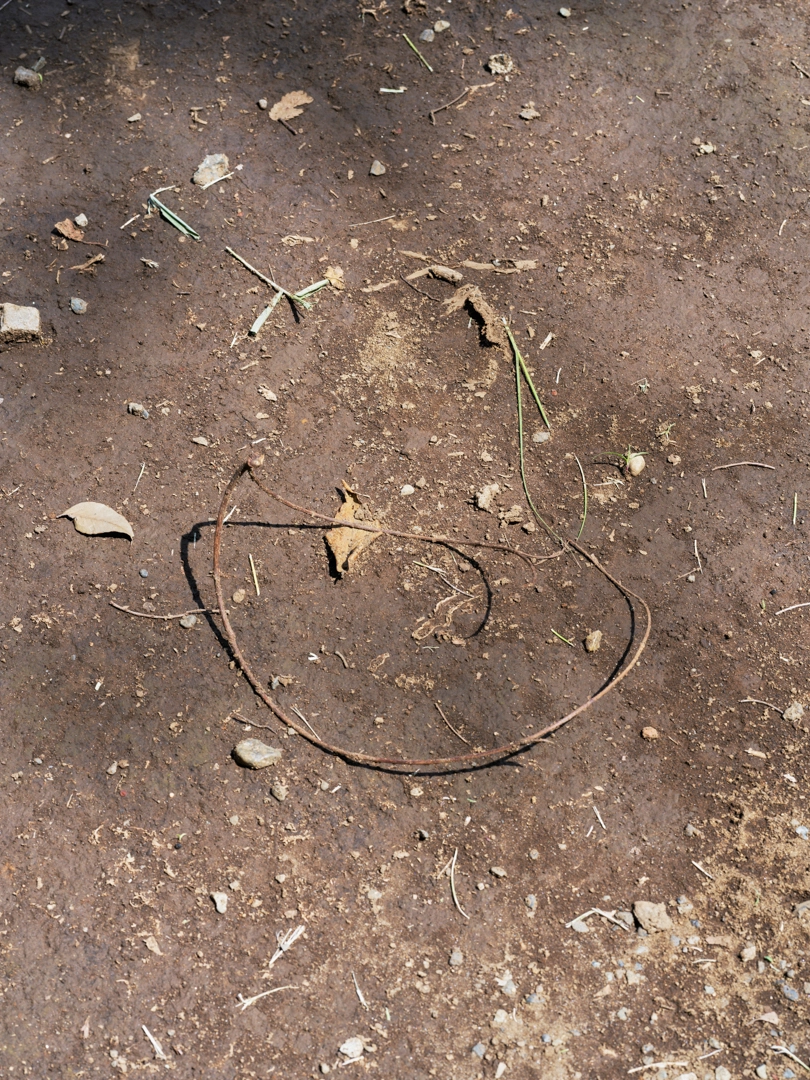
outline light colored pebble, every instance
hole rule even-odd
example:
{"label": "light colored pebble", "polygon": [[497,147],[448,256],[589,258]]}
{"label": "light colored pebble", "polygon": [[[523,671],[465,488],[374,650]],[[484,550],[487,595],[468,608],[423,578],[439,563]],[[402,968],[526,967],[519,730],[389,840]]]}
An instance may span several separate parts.
{"label": "light colored pebble", "polygon": [[584,641],[585,650],[590,653],[597,652],[601,646],[603,636],[601,630],[596,630],[587,634],[587,635]]}
{"label": "light colored pebble", "polygon": [[187,614],[180,618],[179,623],[182,628],[187,629],[194,627],[197,623],[197,616],[193,614]]}
{"label": "light colored pebble", "polygon": [[258,739],[251,738],[240,741],[234,748],[232,754],[237,763],[245,767],[253,769],[261,769],[278,764],[282,755],[282,751],[266,744]]}
{"label": "light colored pebble", "polygon": [[217,912],[221,914],[225,914],[227,910],[229,897],[225,892],[212,892],[210,896],[215,906]]}

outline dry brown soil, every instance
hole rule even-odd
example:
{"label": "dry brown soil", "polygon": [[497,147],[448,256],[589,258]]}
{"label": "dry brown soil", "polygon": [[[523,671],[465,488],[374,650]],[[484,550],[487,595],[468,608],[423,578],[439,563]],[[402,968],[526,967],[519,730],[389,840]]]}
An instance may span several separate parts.
{"label": "dry brown soil", "polygon": [[[105,1078],[170,1069],[179,1077],[370,1075],[448,1080],[618,1077],[646,1064],[642,1077],[786,1075],[810,1056],[807,918],[794,909],[809,894],[806,721],[742,699],[808,703],[806,609],[777,613],[807,599],[808,192],[810,64],[806,2],[575,2],[567,19],[555,3],[354,3],[14,1],[0,9],[0,300],[40,307],[45,339],[0,352],[0,722],[0,1075]],[[331,573],[322,531],[245,485],[224,536],[225,589],[241,644],[286,711],[296,706],[322,738],[376,755],[445,756],[496,745],[559,718],[603,684],[641,628],[616,589],[571,552],[531,570],[514,556],[461,543],[489,537],[543,556],[559,550],[530,520],[520,480],[513,364],[464,311],[442,316],[454,285],[430,277],[401,281],[425,264],[408,251],[458,270],[512,326],[551,420],[551,439],[526,395],[526,473],[533,500],[559,536],[576,536],[582,515],[581,462],[591,494],[581,543],[652,607],[652,634],[641,662],[615,692],[534,749],[477,771],[406,776],[352,766],[289,734],[258,701],[232,661],[216,614],[191,627],[127,615],[110,602],[158,616],[213,606],[212,524],[225,483],[252,447],[265,451],[264,479],[288,499],[332,516],[345,481],[387,527],[452,535],[457,549],[379,538],[342,579]],[[341,267],[347,287],[320,291],[309,314],[280,303],[255,341],[246,332],[273,292],[226,253],[226,244],[291,290]],[[60,513],[84,499],[105,502],[129,518],[136,538],[81,536]],[[624,912],[638,899],[665,903],[673,929],[645,936],[593,914],[584,933],[567,925],[587,909]],[[247,726],[284,753],[269,771],[240,770],[229,754]],[[296,89],[314,98],[286,129],[256,105]],[[226,152],[235,176],[203,191],[190,178],[205,153]],[[171,185],[161,198],[201,234],[198,244],[146,209],[149,192]],[[58,238],[54,223],[83,213],[92,247]],[[47,57],[39,90],[13,85],[15,67]],[[451,25],[421,47],[432,74],[404,42],[441,18]],[[630,446],[646,452],[646,471],[631,479],[614,462]],[[513,57],[512,75],[491,75],[484,65],[497,52]],[[271,968],[278,934],[306,930]],[[485,484],[500,485],[489,514],[473,504]],[[338,1048],[353,1036],[366,1046],[352,1065]],[[456,850],[455,887],[464,916],[453,903],[447,867]],[[582,640],[599,628],[604,644],[588,654]],[[210,893],[230,898],[219,915]]]}

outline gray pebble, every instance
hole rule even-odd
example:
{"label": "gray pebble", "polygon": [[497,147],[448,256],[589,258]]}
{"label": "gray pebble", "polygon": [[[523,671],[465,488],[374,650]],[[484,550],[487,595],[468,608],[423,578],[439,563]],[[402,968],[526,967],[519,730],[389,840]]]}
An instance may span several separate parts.
{"label": "gray pebble", "polygon": [[228,904],[228,895],[223,892],[212,892],[210,896],[218,913],[222,914],[226,913]]}
{"label": "gray pebble", "polygon": [[671,935],[670,939],[671,943],[674,947],[679,947],[681,943],[681,939],[675,935]]}
{"label": "gray pebble", "polygon": [[784,1080],[793,1080],[796,1075],[794,1071],[788,1067],[786,1067],[783,1072],[783,1076]]}
{"label": "gray pebble", "polygon": [[766,1064],[761,1064],[755,1069],[755,1073],[759,1080],[768,1080],[768,1075],[767,1068]]}
{"label": "gray pebble", "polygon": [[533,434],[532,438],[534,443],[542,443],[550,439],[550,432],[546,431],[538,431]]}
{"label": "gray pebble", "polygon": [[481,1042],[479,1042],[473,1046],[471,1052],[481,1059],[483,1059],[486,1051],[486,1046]]}
{"label": "gray pebble", "polygon": [[526,994],[525,999],[526,1003],[531,1005],[540,1003],[542,999],[535,993],[531,993],[527,995]]}
{"label": "gray pebble", "polygon": [[784,983],[781,986],[782,993],[787,999],[793,1002],[799,1001],[799,992],[794,988]]}
{"label": "gray pebble", "polygon": [[127,412],[130,414],[143,417],[148,418],[149,413],[141,403],[132,401],[127,404]]}
{"label": "gray pebble", "polygon": [[378,159],[374,159],[369,170],[369,174],[373,176],[380,176],[386,173],[386,168]]}
{"label": "gray pebble", "polygon": [[618,1010],[616,1015],[619,1020],[626,1021],[629,1016],[629,1011],[624,1006]]}
{"label": "gray pebble", "polygon": [[289,793],[289,789],[281,782],[277,782],[272,785],[270,791],[271,795],[278,801],[281,802],[285,801]]}
{"label": "gray pebble", "polygon": [[139,574],[141,578],[148,578],[149,574],[147,569],[144,568],[139,570]]}
{"label": "gray pebble", "polygon": [[538,849],[534,848],[529,851],[529,858],[535,861],[539,858],[540,853],[539,853]]}
{"label": "gray pebble", "polygon": [[697,830],[692,823],[688,823],[685,828],[685,834],[690,837],[697,835]]}
{"label": "gray pebble", "polygon": [[430,28],[426,28],[421,32],[419,36],[419,40],[425,42],[429,43],[433,41],[435,37],[434,31]]}
{"label": "gray pebble", "polygon": [[23,66],[19,66],[15,71],[14,78],[15,83],[32,89],[36,89],[40,87],[42,83],[42,79],[39,73]]}
{"label": "gray pebble", "polygon": [[649,1043],[642,1046],[642,1053],[648,1055],[654,1053],[654,1044]]}
{"label": "gray pebble", "polygon": [[537,899],[534,894],[530,894],[526,896],[525,901],[526,905],[531,911],[535,911],[537,907]]}
{"label": "gray pebble", "polygon": [[84,314],[88,311],[88,306],[87,302],[80,298],[76,297],[72,297],[70,300],[70,310],[76,314]]}
{"label": "gray pebble", "polygon": [[263,111],[268,108],[268,101],[266,98],[262,98],[257,101],[259,109]]}
{"label": "gray pebble", "polygon": [[280,761],[282,754],[281,750],[270,746],[255,738],[251,738],[240,741],[234,748],[231,754],[236,762],[246,768],[260,769],[275,765]]}
{"label": "gray pebble", "polygon": [[463,963],[463,954],[458,948],[454,948],[451,953],[449,959],[449,965],[452,967],[460,967]]}
{"label": "gray pebble", "polygon": [[195,626],[198,620],[196,615],[193,614],[183,615],[179,621],[180,626],[185,629],[189,629]]}
{"label": "gray pebble", "polygon": [[552,1041],[552,1037],[548,1034],[543,1034],[541,1037],[541,1041],[545,1044],[550,1044]]}
{"label": "gray pebble", "polygon": [[426,841],[430,839],[430,833],[424,829],[420,829],[417,834],[420,841]]}
{"label": "gray pebble", "polygon": [[506,871],[503,867],[495,866],[490,868],[490,872],[494,877],[499,878],[504,878],[506,875]]}
{"label": "gray pebble", "polygon": [[726,1067],[722,1066],[718,1066],[715,1070],[715,1080],[731,1080],[731,1073]]}

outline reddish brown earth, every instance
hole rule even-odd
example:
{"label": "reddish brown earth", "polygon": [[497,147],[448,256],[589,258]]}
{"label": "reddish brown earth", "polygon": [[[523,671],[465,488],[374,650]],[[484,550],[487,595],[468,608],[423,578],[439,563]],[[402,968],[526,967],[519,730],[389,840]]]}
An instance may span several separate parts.
{"label": "reddish brown earth", "polygon": [[[455,3],[431,9],[339,4],[14,3],[0,10],[2,153],[0,157],[0,300],[40,307],[44,341],[3,347],[0,356],[1,725],[0,1075],[97,1078],[167,1068],[187,1077],[319,1076],[336,1068],[350,1036],[367,1045],[350,1069],[398,1078],[610,1078],[659,1061],[681,1063],[633,1075],[734,1077],[804,1071],[775,1045],[808,1062],[808,919],[794,910],[808,895],[807,726],[769,707],[808,702],[806,613],[781,608],[807,601],[808,187],[810,120],[807,4],[589,3],[562,17],[556,4]],[[406,250],[457,269],[513,327],[552,423],[548,442],[525,394],[529,491],[558,534],[576,536],[583,506],[578,457],[591,490],[582,543],[652,608],[652,633],[640,663],[615,692],[531,751],[472,772],[406,776],[355,767],[285,732],[236,670],[215,614],[191,627],[127,615],[110,602],[158,616],[214,606],[211,527],[225,483],[253,445],[265,451],[264,480],[288,499],[332,516],[345,481],[388,528],[452,535],[458,550],[380,537],[341,580],[331,574],[322,530],[244,485],[224,537],[224,584],[241,644],[286,711],[296,706],[323,739],[379,756],[447,756],[517,738],[562,716],[602,685],[642,627],[606,579],[572,552],[531,570],[514,556],[460,544],[488,537],[542,556],[559,550],[546,534],[499,520],[514,505],[529,519],[519,471],[514,372],[509,353],[484,343],[466,312],[441,316],[454,286],[428,277],[401,282],[423,264]],[[311,315],[280,304],[254,342],[246,332],[273,292],[224,252],[226,244],[291,290],[342,267],[347,288],[318,293]],[[591,915],[587,934],[565,925],[592,907],[622,912],[641,899],[665,904],[673,929],[645,936]],[[131,521],[136,539],[82,536],[59,513],[84,499],[108,503]],[[284,753],[277,768],[249,773],[229,757],[244,731],[235,710]],[[255,105],[295,89],[314,98],[287,130]],[[189,182],[204,154],[221,152],[242,169],[204,192]],[[202,235],[197,244],[145,209],[150,190],[177,184],[161,197]],[[58,238],[54,223],[82,212],[93,248]],[[39,91],[12,84],[15,67],[47,57]],[[631,446],[646,452],[647,469],[632,479],[610,462]],[[451,26],[421,47],[432,74],[405,44],[441,17]],[[504,51],[515,61],[511,76],[490,75],[485,61]],[[497,482],[492,515],[474,508],[475,493]],[[306,930],[270,969],[278,934]],[[466,919],[454,905],[446,869],[457,849],[454,882]],[[604,644],[588,654],[582,640],[598,628]],[[72,270],[103,249],[105,260],[87,271]],[[227,912],[217,914],[210,893],[228,893]]]}

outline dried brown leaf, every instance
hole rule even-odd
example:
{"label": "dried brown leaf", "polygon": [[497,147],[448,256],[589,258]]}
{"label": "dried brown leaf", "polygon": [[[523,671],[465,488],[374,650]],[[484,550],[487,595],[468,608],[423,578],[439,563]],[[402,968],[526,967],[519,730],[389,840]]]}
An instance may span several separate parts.
{"label": "dried brown leaf", "polygon": [[[341,576],[352,570],[359,555],[377,539],[378,534],[369,531],[342,527],[336,527],[327,532],[325,538],[328,546],[335,560],[336,571]],[[380,527],[378,522],[372,519],[370,512],[362,505],[355,492],[344,484],[341,493],[344,501],[334,518],[343,521],[360,521],[364,524],[374,527]]]}
{"label": "dried brown leaf", "polygon": [[84,233],[68,217],[66,219],[55,224],[54,229],[58,234],[68,239],[80,242],[84,237]]}
{"label": "dried brown leaf", "polygon": [[94,502],[82,502],[71,507],[59,516],[69,518],[73,520],[76,531],[86,535],[124,534],[132,540],[134,535],[131,525],[123,516],[105,504]]}
{"label": "dried brown leaf", "polygon": [[312,102],[313,98],[304,91],[293,91],[284,95],[269,111],[269,117],[274,120],[290,120],[300,115],[303,111],[302,107]]}
{"label": "dried brown leaf", "polygon": [[345,288],[345,281],[343,269],[339,267],[328,266],[324,272],[324,276],[336,290],[341,290]]}

